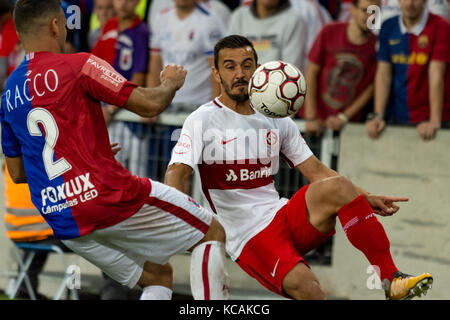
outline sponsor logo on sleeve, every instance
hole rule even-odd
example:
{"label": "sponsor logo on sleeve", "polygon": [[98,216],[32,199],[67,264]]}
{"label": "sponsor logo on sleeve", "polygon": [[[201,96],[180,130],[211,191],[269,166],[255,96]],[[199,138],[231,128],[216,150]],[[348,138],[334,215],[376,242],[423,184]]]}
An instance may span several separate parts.
{"label": "sponsor logo on sleeve", "polygon": [[109,64],[105,61],[95,56],[91,55],[82,68],[82,72],[106,87],[115,92],[120,91],[123,85],[127,80],[121,75]]}
{"label": "sponsor logo on sleeve", "polygon": [[177,143],[174,148],[174,153],[177,154],[185,154],[191,151],[192,147],[192,140],[190,136],[188,134],[184,133],[182,133]]}

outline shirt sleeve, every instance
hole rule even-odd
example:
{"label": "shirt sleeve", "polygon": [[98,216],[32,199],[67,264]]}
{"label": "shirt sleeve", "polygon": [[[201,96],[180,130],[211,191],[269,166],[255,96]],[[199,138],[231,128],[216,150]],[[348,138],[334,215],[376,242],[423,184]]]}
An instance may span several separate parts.
{"label": "shirt sleeve", "polygon": [[298,127],[291,118],[282,119],[284,122],[281,128],[281,155],[291,168],[295,167],[303,162],[313,155],[313,154],[309,147],[302,136]]}
{"label": "shirt sleeve", "polygon": [[137,87],[137,85],[128,81],[107,62],[93,55],[89,55],[89,57],[81,68],[82,86],[87,93],[95,100],[112,104],[119,107],[123,107],[127,101],[133,89]]}
{"label": "shirt sleeve", "polygon": [[441,23],[437,29],[436,27],[434,46],[432,50],[431,56],[431,60],[436,60],[445,62],[450,63],[450,23],[445,21]]}
{"label": "shirt sleeve", "polygon": [[181,163],[189,166],[194,169],[202,160],[202,156],[204,143],[203,138],[203,130],[202,130],[204,122],[200,118],[196,117],[194,113],[189,116],[185,121],[181,130],[180,136],[175,146],[172,151],[172,156],[170,161],[169,166],[176,163]]}
{"label": "shirt sleeve", "polygon": [[22,154],[20,143],[16,136],[14,134],[9,124],[4,121],[4,115],[3,110],[0,110],[1,137],[2,150],[5,156],[10,157],[14,157],[21,156]]}

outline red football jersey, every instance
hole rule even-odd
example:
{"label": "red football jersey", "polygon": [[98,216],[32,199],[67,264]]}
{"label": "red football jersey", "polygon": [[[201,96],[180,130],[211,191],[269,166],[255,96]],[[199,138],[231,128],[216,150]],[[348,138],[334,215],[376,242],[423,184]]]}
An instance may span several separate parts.
{"label": "red football jersey", "polygon": [[104,61],[91,54],[54,54],[45,51],[27,55],[23,63],[9,77],[2,99],[0,114],[2,133],[2,147],[6,156],[23,156],[26,174],[33,202],[53,229],[56,238],[67,239],[85,235],[95,230],[113,225],[129,217],[139,210],[147,199],[151,190],[150,180],[132,175],[114,158],[101,108],[100,101],[123,107],[136,85],[129,82]]}

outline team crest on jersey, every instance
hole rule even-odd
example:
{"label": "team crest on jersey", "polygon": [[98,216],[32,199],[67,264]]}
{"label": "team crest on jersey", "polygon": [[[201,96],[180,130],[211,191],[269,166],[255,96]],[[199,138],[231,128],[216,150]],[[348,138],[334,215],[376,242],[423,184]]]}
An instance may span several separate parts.
{"label": "team crest on jersey", "polygon": [[423,49],[427,47],[429,42],[428,36],[425,34],[426,35],[421,35],[418,39],[417,41],[419,48]]}
{"label": "team crest on jersey", "polygon": [[188,40],[193,40],[195,34],[194,31],[191,31],[189,34],[188,38],[190,39]]}
{"label": "team crest on jersey", "polygon": [[266,142],[268,146],[272,146],[276,145],[278,141],[278,137],[277,130],[268,130],[267,134],[266,135]]}
{"label": "team crest on jersey", "polygon": [[175,146],[173,152],[176,154],[183,154],[187,153],[191,150],[192,146],[192,141],[191,137],[187,134],[183,133]]}
{"label": "team crest on jersey", "polygon": [[197,208],[201,208],[200,207],[199,203],[194,200],[193,198],[189,197],[188,196],[188,201],[195,205]]}
{"label": "team crest on jersey", "polygon": [[129,71],[132,67],[133,63],[133,50],[129,48],[122,48],[120,51],[119,65],[121,70],[125,71]]}

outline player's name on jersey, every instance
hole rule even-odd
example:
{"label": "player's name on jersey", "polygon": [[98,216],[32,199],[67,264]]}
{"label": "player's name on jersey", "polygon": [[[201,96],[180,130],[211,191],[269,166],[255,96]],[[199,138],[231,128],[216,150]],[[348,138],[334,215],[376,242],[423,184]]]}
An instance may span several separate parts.
{"label": "player's name on jersey", "polygon": [[47,214],[56,212],[60,212],[68,207],[72,207],[84,202],[90,201],[98,196],[98,192],[90,181],[90,173],[85,173],[87,174],[80,175],[55,187],[49,186],[41,190],[42,205],[41,210],[42,214]]}
{"label": "player's name on jersey", "polygon": [[[17,83],[14,89],[7,89],[4,94],[6,103],[7,111],[10,112],[25,104],[27,100],[29,102],[34,100],[36,96],[41,97],[45,95],[49,92],[54,92],[58,89],[59,83],[58,73],[52,69],[50,69],[45,72],[41,73],[32,74],[32,71],[28,71],[22,83]],[[36,94],[29,94],[32,92]]]}

